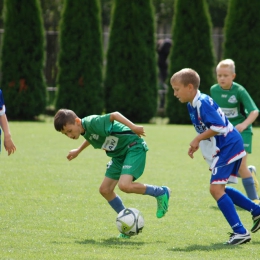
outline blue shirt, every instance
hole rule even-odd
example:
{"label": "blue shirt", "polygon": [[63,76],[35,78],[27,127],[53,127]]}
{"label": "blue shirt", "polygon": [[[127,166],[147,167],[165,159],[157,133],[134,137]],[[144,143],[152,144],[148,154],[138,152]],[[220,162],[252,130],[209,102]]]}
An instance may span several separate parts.
{"label": "blue shirt", "polygon": [[3,95],[1,89],[0,90],[0,116],[4,115],[6,110],[5,107]]}
{"label": "blue shirt", "polygon": [[204,158],[208,163],[211,169],[231,163],[241,158],[246,155],[243,145],[243,141],[241,136],[239,132],[233,126],[226,117],[219,106],[214,101],[209,95],[203,94],[198,91],[192,103],[187,104],[188,109],[191,120],[197,133],[200,134],[210,129],[218,133],[218,134],[206,140],[202,140],[200,143],[200,148]]}

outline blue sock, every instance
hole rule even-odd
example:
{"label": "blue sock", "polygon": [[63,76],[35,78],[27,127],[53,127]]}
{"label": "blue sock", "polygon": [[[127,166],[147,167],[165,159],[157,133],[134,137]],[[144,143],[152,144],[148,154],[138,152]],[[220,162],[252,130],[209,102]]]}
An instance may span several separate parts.
{"label": "blue sock", "polygon": [[164,194],[165,192],[163,188],[158,186],[144,184],[146,185],[146,190],[144,194],[145,195],[149,195],[155,197],[157,197]]}
{"label": "blue sock", "polygon": [[260,215],[260,206],[256,204],[244,195],[244,194],[230,186],[226,186],[225,191],[232,200],[234,204],[250,212],[253,216],[257,216]]}
{"label": "blue sock", "polygon": [[242,179],[242,182],[247,195],[249,199],[253,200],[258,199],[259,199],[254,185],[254,181],[252,177],[253,176],[246,178]]}
{"label": "blue sock", "polygon": [[240,220],[233,203],[230,197],[226,194],[224,194],[217,202],[219,208],[222,212],[224,216],[235,233],[244,234],[246,233],[246,230]]}
{"label": "blue sock", "polygon": [[113,200],[109,201],[108,202],[113,209],[118,213],[124,209],[125,209],[125,206],[124,206],[122,201],[120,197],[117,195]]}

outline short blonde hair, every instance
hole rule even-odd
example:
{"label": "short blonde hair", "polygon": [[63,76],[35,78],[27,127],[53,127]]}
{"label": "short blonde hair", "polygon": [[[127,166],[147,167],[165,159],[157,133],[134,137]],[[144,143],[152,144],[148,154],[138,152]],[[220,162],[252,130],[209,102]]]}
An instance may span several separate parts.
{"label": "short blonde hair", "polygon": [[192,84],[196,90],[197,88],[198,90],[200,83],[200,78],[198,74],[195,70],[189,68],[185,68],[175,73],[171,78],[170,83],[173,84],[174,82],[178,82],[184,85],[185,86],[189,85],[187,84]]}
{"label": "short blonde hair", "polygon": [[232,73],[235,73],[235,64],[233,60],[231,59],[227,59],[220,61],[216,68],[217,71],[219,68],[224,68],[222,67],[226,68],[226,67],[230,69]]}

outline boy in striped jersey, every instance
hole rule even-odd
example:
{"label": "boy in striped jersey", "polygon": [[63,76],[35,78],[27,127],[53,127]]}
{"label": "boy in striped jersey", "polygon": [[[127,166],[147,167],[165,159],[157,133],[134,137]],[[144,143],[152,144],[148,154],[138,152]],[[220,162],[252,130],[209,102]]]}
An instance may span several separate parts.
{"label": "boy in striped jersey", "polygon": [[248,211],[252,214],[253,222],[253,226],[251,230],[253,233],[260,229],[260,206],[245,196],[241,192],[231,187],[225,185],[228,183],[237,183],[237,174],[243,157],[246,153],[243,146],[243,141],[239,133],[228,120],[220,108],[210,96],[199,92],[200,78],[196,71],[188,68],[176,72],[171,78],[171,84],[174,91],[174,95],[183,103],[187,103],[188,110],[191,121],[198,135],[190,142],[190,146],[188,150],[188,154],[192,159],[194,153],[200,148],[204,158],[208,164],[211,172],[210,188],[210,192],[233,231],[230,235],[229,240],[224,244],[233,245],[242,244],[251,241],[251,235],[245,228],[240,220],[234,205],[236,205]]}

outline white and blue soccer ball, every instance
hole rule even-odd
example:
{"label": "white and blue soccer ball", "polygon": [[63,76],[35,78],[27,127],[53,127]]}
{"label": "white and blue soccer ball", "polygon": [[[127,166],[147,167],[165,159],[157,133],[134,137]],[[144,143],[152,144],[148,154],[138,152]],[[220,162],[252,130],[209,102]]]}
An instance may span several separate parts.
{"label": "white and blue soccer ball", "polygon": [[126,208],[119,212],[119,213],[116,219],[116,225],[120,233],[130,236],[138,235],[142,230],[144,226],[144,219],[142,214],[138,209],[132,208]]}

